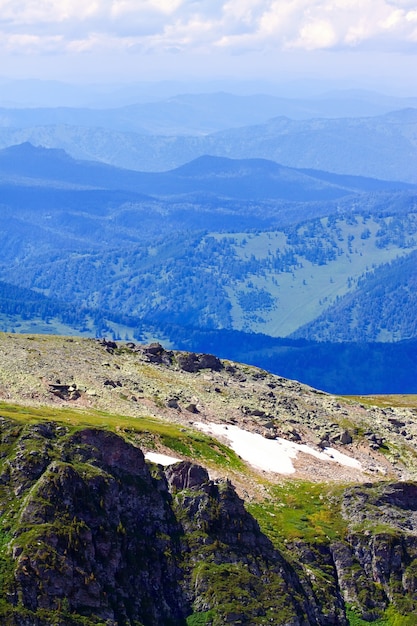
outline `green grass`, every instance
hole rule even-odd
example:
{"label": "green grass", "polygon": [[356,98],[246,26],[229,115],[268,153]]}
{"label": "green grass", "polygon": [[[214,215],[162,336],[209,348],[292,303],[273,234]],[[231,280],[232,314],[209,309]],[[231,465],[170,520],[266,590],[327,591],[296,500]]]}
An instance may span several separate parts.
{"label": "green grass", "polygon": [[[346,615],[350,626],[369,626],[370,622],[365,620],[361,619],[353,609],[346,607]],[[372,626],[390,626],[390,621],[389,623],[385,618],[379,619],[372,622]]]}
{"label": "green grass", "polygon": [[301,540],[312,543],[325,542],[343,537],[346,531],[346,525],[340,514],[339,503],[343,487],[298,481],[292,481],[281,485],[272,485],[268,487],[269,497],[260,503],[249,503],[246,508],[257,520],[263,532],[278,546],[283,546],[286,542],[294,540]]}
{"label": "green grass", "polygon": [[14,420],[21,423],[30,424],[45,421],[52,421],[66,426],[71,430],[76,430],[87,427],[102,428],[115,432],[135,444],[151,449],[155,449],[160,445],[177,454],[192,458],[209,466],[216,466],[236,471],[246,471],[246,466],[235,453],[226,446],[209,436],[189,428],[170,422],[154,418],[135,417],[111,414],[98,411],[84,411],[67,408],[35,407],[0,403],[0,415]]}
{"label": "green grass", "polygon": [[373,626],[417,626],[417,615],[402,615],[396,612],[394,608],[391,605],[385,612],[383,617],[372,622],[366,621],[359,617],[353,608],[349,607],[346,608],[346,615],[350,626]]}
{"label": "green grass", "polygon": [[375,406],[381,408],[393,407],[406,408],[417,408],[417,394],[391,394],[389,395],[379,395],[357,396],[347,396],[348,399],[358,402],[365,406]]}
{"label": "green grass", "polygon": [[214,611],[207,611],[205,612],[195,613],[186,618],[186,622],[187,626],[205,626],[211,622],[214,616]]}

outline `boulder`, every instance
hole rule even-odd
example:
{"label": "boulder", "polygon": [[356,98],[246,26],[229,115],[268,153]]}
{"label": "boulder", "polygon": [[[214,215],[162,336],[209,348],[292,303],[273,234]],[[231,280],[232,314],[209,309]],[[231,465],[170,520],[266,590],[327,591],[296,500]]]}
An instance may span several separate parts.
{"label": "boulder", "polygon": [[169,466],[164,470],[171,491],[178,491],[195,487],[199,487],[210,480],[206,469],[191,462],[183,461]]}

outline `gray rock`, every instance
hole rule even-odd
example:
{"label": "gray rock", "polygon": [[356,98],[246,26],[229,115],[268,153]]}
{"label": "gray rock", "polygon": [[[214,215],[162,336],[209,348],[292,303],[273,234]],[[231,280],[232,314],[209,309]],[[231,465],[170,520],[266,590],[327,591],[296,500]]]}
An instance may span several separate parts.
{"label": "gray rock", "polygon": [[199,487],[210,480],[207,471],[202,467],[187,461],[183,461],[169,466],[164,470],[167,478],[168,484],[171,490],[177,490],[189,489],[195,487]]}

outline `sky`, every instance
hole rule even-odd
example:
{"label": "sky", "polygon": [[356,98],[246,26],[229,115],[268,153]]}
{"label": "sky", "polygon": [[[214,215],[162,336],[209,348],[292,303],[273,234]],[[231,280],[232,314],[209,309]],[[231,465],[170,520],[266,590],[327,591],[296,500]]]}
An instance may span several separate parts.
{"label": "sky", "polygon": [[257,80],[286,81],[306,78],[372,87],[380,85],[388,90],[400,90],[402,95],[417,95],[417,0],[0,0],[0,76],[8,78],[36,78],[80,82],[126,82],[160,80]]}

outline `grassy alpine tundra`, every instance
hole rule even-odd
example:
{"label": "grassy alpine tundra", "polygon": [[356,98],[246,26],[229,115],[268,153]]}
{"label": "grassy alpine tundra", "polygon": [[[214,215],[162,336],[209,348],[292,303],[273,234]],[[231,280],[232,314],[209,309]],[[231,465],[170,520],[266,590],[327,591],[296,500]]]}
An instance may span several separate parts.
{"label": "grassy alpine tundra", "polygon": [[417,450],[416,397],[341,398],[330,395],[250,366],[220,360],[210,355],[169,351],[156,344],[144,346],[86,339],[29,335],[0,335],[0,621],[7,626],[130,626],[221,624],[332,625],[365,624],[405,626],[417,624]]}

